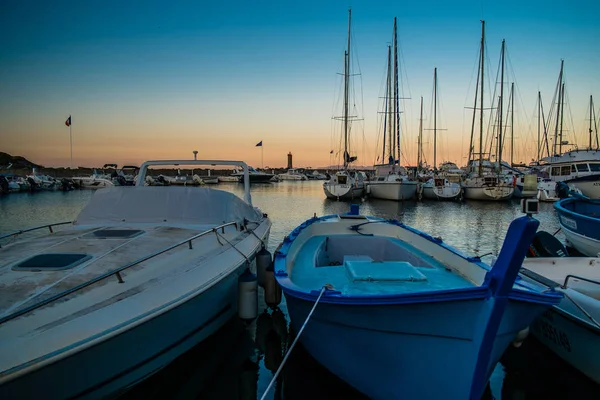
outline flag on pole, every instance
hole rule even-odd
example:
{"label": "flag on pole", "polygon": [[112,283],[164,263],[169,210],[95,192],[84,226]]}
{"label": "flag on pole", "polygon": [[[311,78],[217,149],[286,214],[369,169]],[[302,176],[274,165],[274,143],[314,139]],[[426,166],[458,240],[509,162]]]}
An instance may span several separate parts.
{"label": "flag on pole", "polygon": [[70,126],[71,124],[71,116],[69,116],[69,117],[65,122],[65,124],[66,126]]}
{"label": "flag on pole", "polygon": [[262,147],[263,143],[262,140],[258,143],[257,143],[255,147]]}

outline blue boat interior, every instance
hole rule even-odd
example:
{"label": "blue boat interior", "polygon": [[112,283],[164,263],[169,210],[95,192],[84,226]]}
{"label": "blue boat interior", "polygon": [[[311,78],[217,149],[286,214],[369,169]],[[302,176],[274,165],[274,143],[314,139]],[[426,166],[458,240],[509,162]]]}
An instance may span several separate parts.
{"label": "blue boat interior", "polygon": [[598,219],[600,219],[600,202],[590,201],[567,201],[569,202],[564,202],[560,205],[567,210],[582,215]]}
{"label": "blue boat interior", "polygon": [[423,292],[441,290],[470,288],[476,285],[430,256],[405,242],[393,237],[350,235],[330,235],[326,236],[315,236],[309,239],[298,252],[291,273],[291,280],[300,287],[310,289],[329,283],[337,290],[346,295],[391,294]]}

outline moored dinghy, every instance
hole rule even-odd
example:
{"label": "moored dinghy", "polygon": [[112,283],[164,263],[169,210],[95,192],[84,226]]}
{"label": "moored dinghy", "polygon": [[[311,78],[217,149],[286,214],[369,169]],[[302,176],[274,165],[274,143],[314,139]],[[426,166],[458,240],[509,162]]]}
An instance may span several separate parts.
{"label": "moored dinghy", "polygon": [[600,255],[600,200],[592,199],[570,192],[576,197],[572,197],[561,200],[554,205],[559,217],[560,226],[568,242],[577,250],[585,255],[594,257]]}
{"label": "moored dinghy", "polygon": [[[562,296],[532,283],[515,283],[518,271],[539,222],[529,216],[516,219],[511,225],[498,260],[492,269],[476,258],[468,258],[436,238],[394,221],[359,215],[356,211],[353,215],[332,215],[308,220],[287,236],[275,256],[275,276],[284,291],[293,328],[304,327],[300,340],[311,355],[331,371],[373,399],[407,398],[440,399],[480,399],[489,378],[502,353],[518,334],[546,309],[560,301]],[[310,320],[305,321],[318,298],[318,302]]]}
{"label": "moored dinghy", "polygon": [[125,188],[116,186],[97,191],[90,202],[68,228],[39,237],[14,241],[0,248],[0,284],[3,288],[0,303],[0,399],[31,398],[59,399],[79,397],[102,398],[120,391],[151,375],[214,332],[233,316],[238,308],[238,279],[254,266],[255,256],[267,242],[271,224],[268,217],[251,205],[249,179],[245,180],[245,201],[228,192],[205,188],[143,186],[148,165],[237,165],[243,167],[247,178],[248,168],[243,162],[211,160],[146,161],[142,166],[135,186]]}

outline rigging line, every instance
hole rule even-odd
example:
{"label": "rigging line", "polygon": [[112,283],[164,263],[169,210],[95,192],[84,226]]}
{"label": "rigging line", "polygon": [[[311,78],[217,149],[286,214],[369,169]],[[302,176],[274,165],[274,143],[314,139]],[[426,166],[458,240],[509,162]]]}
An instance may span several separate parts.
{"label": "rigging line", "polygon": [[250,263],[250,261],[248,257],[233,244],[224,236],[220,234],[216,228],[213,228],[213,231],[216,235],[218,240],[219,237],[226,241],[227,243],[228,244],[235,250],[249,263]]}
{"label": "rigging line", "polygon": [[313,314],[323,295],[326,290],[333,290],[333,285],[326,283],[322,288],[313,306],[306,319],[302,325],[296,337],[292,343],[290,347],[286,353],[280,365],[268,386],[265,390],[261,398],[261,400],[265,399],[268,393],[281,372],[290,354],[300,337]]}

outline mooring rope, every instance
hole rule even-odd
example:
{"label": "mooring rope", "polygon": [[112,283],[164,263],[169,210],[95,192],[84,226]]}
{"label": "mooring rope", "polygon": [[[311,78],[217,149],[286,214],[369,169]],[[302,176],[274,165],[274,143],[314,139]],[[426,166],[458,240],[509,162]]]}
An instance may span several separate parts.
{"label": "mooring rope", "polygon": [[325,284],[321,290],[318,297],[313,306],[297,335],[284,357],[280,365],[269,384],[262,396],[260,400],[264,400],[274,383],[277,379],[287,360],[291,352],[296,344],[308,322],[310,319],[324,292],[329,289],[330,291],[334,287],[330,284]]}
{"label": "mooring rope", "polygon": [[575,306],[599,328],[600,328],[600,323],[594,319],[592,315],[591,315],[580,305],[571,297],[565,292],[563,292],[564,296],[568,298]]}

